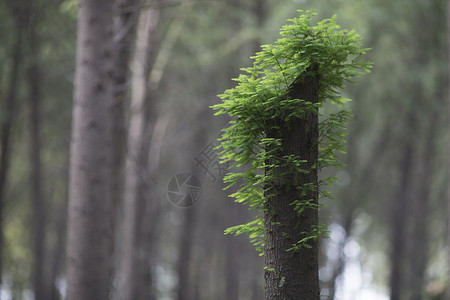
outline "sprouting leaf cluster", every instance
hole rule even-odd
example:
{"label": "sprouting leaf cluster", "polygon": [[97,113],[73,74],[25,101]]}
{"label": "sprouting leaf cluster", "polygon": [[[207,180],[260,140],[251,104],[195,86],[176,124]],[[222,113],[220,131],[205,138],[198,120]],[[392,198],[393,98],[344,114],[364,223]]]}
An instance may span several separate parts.
{"label": "sprouting leaf cluster", "polygon": [[[231,195],[236,201],[247,205],[252,209],[264,211],[266,200],[265,190],[280,174],[276,172],[263,172],[277,168],[266,164],[281,161],[292,166],[292,172],[310,172],[301,168],[304,159],[295,156],[279,158],[275,157],[277,147],[281,147],[281,140],[266,136],[267,129],[277,129],[275,120],[287,122],[292,118],[301,118],[306,113],[314,112],[320,114],[320,108],[329,103],[339,106],[350,100],[341,96],[339,92],[351,79],[368,72],[371,64],[360,60],[367,49],[362,48],[361,37],[353,30],[342,30],[336,23],[336,16],[319,22],[312,27],[312,17],[317,14],[313,11],[300,12],[300,17],[289,20],[289,25],[282,26],[281,37],[274,45],[262,45],[262,51],[251,57],[254,61],[253,66],[240,69],[244,72],[234,79],[237,83],[236,87],[225,91],[220,97],[222,102],[211,107],[216,111],[215,115],[226,114],[233,118],[228,127],[224,129],[220,140],[219,153],[222,161],[231,163],[230,172],[224,177],[229,186],[238,185],[239,190]],[[331,166],[340,166],[337,153],[344,151],[346,124],[350,115],[348,110],[342,108],[339,112],[325,116],[320,124],[319,158],[315,168],[320,169]],[[303,79],[314,71],[319,77],[319,103],[311,103],[302,99],[292,99],[286,96],[291,84],[295,81]],[[262,218],[258,217],[255,221],[227,229],[226,233],[240,234],[247,233],[258,250],[262,250],[264,243],[264,227]],[[300,214],[303,206],[295,204],[295,208]],[[303,186],[304,191],[318,187]],[[319,236],[324,234],[316,230],[313,234]],[[333,182],[331,177],[325,184]],[[297,243],[293,248],[302,247]],[[327,192],[321,191],[322,195]]]}

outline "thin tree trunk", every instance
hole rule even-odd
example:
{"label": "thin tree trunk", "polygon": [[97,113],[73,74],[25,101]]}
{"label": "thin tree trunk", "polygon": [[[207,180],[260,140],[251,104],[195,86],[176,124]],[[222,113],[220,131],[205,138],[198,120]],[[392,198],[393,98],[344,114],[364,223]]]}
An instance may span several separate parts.
{"label": "thin tree trunk", "polygon": [[[147,199],[146,208],[141,226],[142,241],[141,245],[143,253],[143,262],[140,266],[139,272],[140,276],[138,284],[139,288],[137,299],[156,300],[154,280],[154,268],[157,261],[154,256],[157,247],[158,239],[158,227],[160,215],[158,210],[160,204],[158,200],[149,188],[151,185],[151,180],[144,180],[147,184],[145,198]],[[167,116],[161,115],[155,123],[152,133],[149,149],[148,168],[147,176],[149,178],[156,173],[160,162],[161,149],[164,139],[169,120]]]}
{"label": "thin tree trunk", "polygon": [[5,193],[8,175],[10,151],[10,140],[11,130],[15,116],[15,105],[17,93],[19,70],[22,58],[22,30],[18,19],[17,17],[16,35],[15,46],[14,44],[11,65],[11,74],[6,77],[10,80],[7,93],[5,97],[5,106],[3,110],[5,113],[5,117],[1,125],[0,150],[0,286],[2,283],[2,265],[3,242],[4,238],[3,231],[3,209],[5,202]]}
{"label": "thin tree trunk", "polygon": [[118,11],[118,15],[116,18],[114,33],[114,69],[115,78],[114,95],[112,107],[112,113],[114,121],[112,124],[112,145],[112,168],[114,171],[111,175],[111,185],[113,209],[117,211],[120,206],[122,195],[122,185],[123,175],[124,155],[126,147],[126,135],[125,116],[127,100],[129,93],[129,63],[133,46],[137,21],[139,0],[116,0],[115,6]]}
{"label": "thin tree trunk", "polygon": [[180,241],[179,248],[178,265],[177,269],[179,278],[178,284],[177,295],[177,300],[194,300],[193,295],[191,276],[191,267],[190,269],[191,261],[192,239],[192,234],[195,227],[194,225],[195,217],[195,207],[190,207],[184,211],[184,220],[181,232],[180,233]]}
{"label": "thin tree trunk", "polygon": [[[111,112],[113,120],[111,130],[112,130],[111,165],[110,184],[112,209],[113,215],[112,220],[113,234],[115,242],[114,249],[119,250],[121,245],[120,234],[118,228],[123,195],[124,168],[126,147],[126,129],[125,118],[127,107],[129,103],[130,79],[129,65],[136,31],[140,0],[116,0],[114,5],[117,12],[114,24],[114,73],[115,77],[114,86],[114,94]],[[113,285],[120,258],[118,251],[114,251],[113,265],[111,267],[111,284]]]}
{"label": "thin tree trunk", "polygon": [[111,173],[111,182],[112,200],[114,211],[117,211],[121,201],[122,195],[122,186],[124,158],[126,138],[125,114],[129,88],[128,82],[129,80],[129,63],[133,46],[137,21],[138,11],[140,0],[116,0],[115,6],[118,12],[116,19],[114,31],[114,72],[115,78],[114,95],[112,107],[112,113],[114,122],[112,122],[112,136],[113,140],[112,155],[112,164],[111,168],[115,171]]}
{"label": "thin tree trunk", "polygon": [[[448,251],[447,255],[448,263],[448,276],[450,279],[450,175],[449,177],[449,181],[447,185],[447,213],[448,217],[447,224],[447,247]],[[450,0],[447,0],[447,49],[448,73],[450,74]],[[447,168],[449,174],[450,172],[450,127],[446,129],[449,130],[448,137],[448,143],[447,147],[449,155],[448,157]],[[447,115],[450,119],[450,89],[448,89],[447,100]],[[448,285],[446,292],[447,299],[450,299],[450,285]],[[448,86],[450,86],[450,76],[446,79],[448,80]]]}
{"label": "thin tree trunk", "polygon": [[32,233],[33,235],[33,277],[34,295],[36,300],[46,300],[44,268],[45,224],[45,206],[41,188],[43,184],[41,175],[42,171],[41,158],[41,140],[40,136],[41,120],[40,114],[41,100],[41,72],[39,64],[39,44],[36,29],[36,16],[33,10],[29,10],[28,14],[31,24],[29,24],[28,40],[30,51],[31,62],[28,71],[29,99],[30,103],[30,134],[31,142],[30,147],[31,179],[31,195],[33,227]]}
{"label": "thin tree trunk", "polygon": [[408,289],[411,295],[411,300],[423,300],[423,292],[426,288],[425,273],[427,265],[428,247],[428,228],[429,206],[430,197],[429,196],[432,172],[431,169],[435,142],[436,130],[436,116],[433,116],[430,128],[432,130],[427,130],[426,147],[423,155],[421,172],[420,173],[420,187],[412,215],[413,221],[413,231],[411,235],[411,253],[409,254],[410,276]]}
{"label": "thin tree trunk", "polygon": [[67,215],[67,201],[58,209],[58,214],[56,236],[56,242],[53,250],[52,259],[52,264],[50,268],[50,279],[49,281],[51,285],[50,287],[48,300],[57,300],[62,299],[61,294],[60,296],[59,288],[57,284],[57,280],[58,276],[61,271],[61,267],[64,259],[65,236]]}
{"label": "thin tree trunk", "polygon": [[111,104],[113,97],[114,78],[113,73],[113,21],[112,2],[108,0],[80,0],[78,25],[77,56],[70,164],[68,237],[67,256],[67,300],[90,299],[109,299],[112,240],[112,228],[111,224],[112,208],[109,177],[111,153],[110,148],[111,136]]}
{"label": "thin tree trunk", "polygon": [[[410,178],[412,170],[411,170],[413,163],[413,148],[411,135],[406,135],[403,145],[404,149],[402,153],[403,155],[399,165],[401,176],[396,197],[392,200],[391,217],[391,275],[390,279],[391,295],[391,300],[398,300],[402,299],[402,293],[404,290],[404,262],[405,252],[407,219],[409,215],[410,190]],[[409,111],[407,118],[408,118],[407,123],[412,133],[416,126],[414,119],[413,112]]]}
{"label": "thin tree trunk", "polygon": [[[317,169],[313,168],[318,158],[318,112],[305,113],[303,119],[294,119],[286,123],[283,119],[276,122],[280,130],[272,129],[266,133],[267,137],[281,139],[281,153],[276,154],[280,159],[287,155],[295,155],[307,161],[301,167],[310,172],[292,175],[292,170],[281,167],[277,174],[289,174],[272,183],[267,195],[267,203],[265,217],[265,229],[266,233],[265,250],[265,300],[306,299],[310,300],[319,299],[320,293],[318,270],[318,240],[313,240],[309,242],[310,247],[303,247],[296,252],[287,250],[299,241],[306,237],[304,233],[309,233],[318,223],[318,207],[307,208],[300,214],[294,210],[292,203],[296,198],[305,201],[312,201],[312,205],[318,205],[318,184]],[[303,99],[312,103],[317,103],[319,92],[319,79],[317,75],[309,75],[304,80],[293,83],[290,87],[287,97],[294,99]],[[299,187],[306,184],[315,187],[306,191],[306,195],[302,196]],[[312,73],[316,70],[311,68]]]}
{"label": "thin tree trunk", "polygon": [[123,299],[131,300],[136,298],[139,286],[139,271],[143,233],[140,227],[143,215],[146,210],[146,203],[147,199],[144,192],[147,187],[145,179],[148,166],[148,143],[150,139],[149,130],[149,90],[147,86],[149,73],[152,43],[154,31],[158,20],[158,12],[153,10],[144,10],[140,13],[136,39],[136,46],[133,64],[132,93],[130,113],[130,122],[128,134],[128,150],[126,160],[126,177],[124,207],[123,257],[121,261],[120,272],[120,292]]}

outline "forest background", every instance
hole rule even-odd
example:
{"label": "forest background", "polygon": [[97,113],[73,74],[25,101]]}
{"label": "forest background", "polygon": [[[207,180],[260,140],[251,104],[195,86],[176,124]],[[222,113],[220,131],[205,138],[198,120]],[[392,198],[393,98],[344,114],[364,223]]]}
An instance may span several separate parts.
{"label": "forest background", "polygon": [[[224,229],[253,219],[252,213],[232,201],[222,189],[223,166],[218,164],[213,147],[227,119],[214,118],[209,106],[219,101],[216,95],[233,86],[240,67],[250,66],[250,57],[263,45],[278,39],[278,30],[288,19],[298,15],[297,9],[317,9],[317,21],[338,14],[338,24],[362,34],[365,47],[371,48],[366,59],[376,62],[371,74],[357,81],[359,85],[349,87],[342,93],[355,101],[347,104],[354,114],[349,129],[345,169],[325,171],[340,179],[332,189],[334,199],[323,199],[322,219],[330,224],[330,239],[322,241],[320,277],[324,299],[386,299],[394,293],[402,299],[444,299],[449,279],[448,180],[449,126],[447,1],[441,0],[324,0],[308,1],[237,0],[159,1],[143,2],[115,0],[115,38],[118,52],[128,54],[122,78],[117,78],[116,94],[126,108],[131,103],[140,106],[139,110],[127,109],[125,131],[119,127],[115,147],[126,152],[115,195],[119,195],[114,216],[115,240],[112,299],[122,299],[125,290],[139,290],[134,299],[263,299],[263,262],[246,237],[224,236]],[[0,3],[0,197],[0,243],[1,299],[62,299],[65,292],[65,259],[69,155],[77,26],[77,2],[72,0],[5,0]],[[192,208],[179,208],[170,201],[171,180],[184,172],[195,174],[202,193]],[[122,278],[127,269],[124,257],[131,253],[137,262],[131,287]],[[136,104],[131,95],[145,85],[144,102]],[[146,76],[140,87],[133,78],[139,71]],[[128,229],[135,233],[131,241]]]}

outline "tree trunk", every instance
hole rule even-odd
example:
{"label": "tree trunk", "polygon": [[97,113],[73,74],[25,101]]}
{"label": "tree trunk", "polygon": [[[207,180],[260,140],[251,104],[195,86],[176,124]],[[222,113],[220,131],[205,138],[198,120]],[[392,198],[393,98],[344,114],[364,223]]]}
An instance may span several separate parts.
{"label": "tree trunk", "polygon": [[0,286],[2,283],[2,259],[4,235],[3,234],[3,209],[5,202],[6,186],[9,166],[10,142],[11,129],[15,116],[15,112],[17,91],[19,72],[19,68],[21,64],[22,56],[22,31],[19,17],[16,17],[16,29],[15,42],[11,64],[11,74],[6,77],[10,80],[5,98],[4,108],[1,110],[5,112],[3,122],[1,123],[0,150]]}
{"label": "tree trunk", "polygon": [[435,125],[440,124],[435,120],[439,119],[435,116],[432,118],[431,131],[427,131],[425,154],[423,152],[422,166],[420,174],[420,185],[418,195],[415,199],[415,204],[412,214],[413,222],[411,238],[411,247],[409,255],[409,286],[408,290],[411,296],[410,300],[420,300],[424,299],[423,291],[426,289],[426,281],[425,279],[428,256],[428,231],[430,192],[430,179],[433,174],[431,168],[433,158],[436,130]]}
{"label": "tree trunk", "polygon": [[58,214],[57,222],[56,224],[57,228],[56,233],[56,239],[55,244],[52,250],[52,260],[50,268],[50,288],[48,292],[48,300],[60,300],[61,297],[57,280],[60,274],[64,259],[65,237],[67,214],[67,202],[64,202],[64,204],[57,208]]}
{"label": "tree trunk", "polygon": [[[450,0],[447,0],[447,49],[448,71],[450,74]],[[448,252],[447,256],[448,262],[448,276],[450,279],[450,221],[447,221],[447,246]],[[448,220],[450,220],[450,175],[449,177],[449,181],[447,185],[447,208]],[[447,100],[447,114],[450,119],[450,89],[448,89]],[[450,172],[450,139],[448,136],[448,151],[449,155],[447,164],[448,172]],[[446,293],[447,295],[447,299],[450,299],[450,285],[448,285]],[[450,76],[448,76],[448,83],[450,86]],[[447,129],[450,131],[450,128]]]}
{"label": "tree trunk", "polygon": [[[303,247],[297,251],[288,251],[293,245],[307,236],[318,223],[318,207],[307,208],[300,214],[293,210],[292,202],[297,199],[304,201],[312,201],[313,205],[318,205],[318,184],[317,169],[312,167],[318,162],[318,112],[305,113],[303,118],[292,119],[287,123],[283,120],[278,120],[275,125],[279,126],[279,130],[271,129],[266,133],[266,137],[281,139],[281,150],[276,155],[283,164],[282,158],[287,155],[294,155],[306,161],[301,167],[306,170],[311,170],[307,173],[294,174],[291,167],[280,167],[276,174],[288,174],[271,183],[270,189],[266,192],[267,198],[265,221],[266,240],[265,245],[265,300],[271,300],[302,299],[309,300],[319,299],[320,293],[318,271],[318,240],[313,240],[309,242],[310,247]],[[319,83],[319,77],[314,74],[317,68],[310,68],[312,75],[308,75],[304,80],[294,82],[290,87],[287,97],[293,99],[301,99],[314,103],[318,103]],[[315,187],[306,191],[306,195],[302,196],[300,187],[306,184]]]}
{"label": "tree trunk", "polygon": [[79,7],[76,72],[73,116],[70,165],[67,264],[67,300],[88,299],[108,299],[109,295],[111,256],[112,242],[110,181],[109,183],[111,153],[110,149],[111,119],[110,115],[114,81],[112,65],[113,25],[112,2],[108,0],[81,0]]}
{"label": "tree trunk", "polygon": [[137,21],[138,7],[140,0],[117,0],[115,4],[119,13],[116,19],[114,31],[114,73],[115,77],[114,88],[114,95],[112,107],[112,113],[114,122],[112,122],[112,146],[112,165],[111,184],[112,200],[114,212],[116,212],[120,206],[122,195],[122,186],[124,158],[126,138],[125,113],[129,88],[128,84],[129,78],[129,65]]}
{"label": "tree trunk", "polygon": [[[407,223],[407,219],[410,213],[409,211],[411,194],[410,196],[410,177],[412,173],[412,168],[414,160],[412,134],[408,135],[405,135],[405,140],[403,141],[404,147],[402,159],[399,166],[401,175],[396,197],[392,200],[391,219],[391,276],[390,280],[391,294],[391,300],[398,300],[402,299],[402,293],[404,290],[404,258],[406,254],[405,251]],[[413,111],[408,111],[407,120],[408,127],[412,132],[416,132],[416,123],[414,119]]]}
{"label": "tree trunk", "polygon": [[139,274],[140,258],[143,254],[141,241],[143,237],[143,232],[140,227],[148,199],[145,195],[145,190],[147,186],[146,178],[148,166],[148,150],[150,137],[149,130],[149,107],[150,103],[149,96],[148,82],[153,34],[158,20],[158,12],[153,10],[143,10],[140,14],[136,39],[136,47],[133,65],[132,92],[130,114],[130,122],[128,134],[128,150],[126,160],[125,179],[124,222],[123,243],[124,247],[120,270],[120,292],[124,299],[136,299],[139,286]]}
{"label": "tree trunk", "polygon": [[[112,221],[112,230],[115,243],[114,248],[116,250],[120,249],[121,244],[120,234],[118,228],[118,223],[123,196],[124,167],[126,147],[126,125],[125,119],[127,107],[129,103],[130,79],[129,64],[132,52],[139,9],[140,0],[115,0],[115,7],[117,13],[114,24],[114,75],[115,77],[113,102],[111,108],[112,120],[111,135],[112,139],[111,144],[111,166],[110,183],[112,210],[113,214]],[[114,284],[114,276],[119,264],[120,258],[119,251],[114,251],[114,256],[110,272],[111,276],[111,284]]]}
{"label": "tree trunk", "polygon": [[33,245],[33,281],[35,300],[46,299],[44,270],[45,222],[45,206],[41,188],[42,187],[41,144],[40,132],[41,124],[40,110],[41,102],[41,72],[39,64],[39,53],[40,53],[36,28],[36,16],[33,10],[29,9],[28,16],[31,24],[29,24],[28,39],[31,60],[28,70],[29,99],[30,103],[30,141],[31,187],[32,221],[33,227],[32,233]]}
{"label": "tree trunk", "polygon": [[195,226],[194,227],[195,215],[195,207],[191,207],[183,211],[184,215],[184,219],[182,229],[180,233],[180,242],[179,247],[178,264],[177,268],[179,278],[177,292],[177,300],[193,300],[194,291],[192,290],[191,271],[190,264],[191,266],[191,261],[192,239]]}

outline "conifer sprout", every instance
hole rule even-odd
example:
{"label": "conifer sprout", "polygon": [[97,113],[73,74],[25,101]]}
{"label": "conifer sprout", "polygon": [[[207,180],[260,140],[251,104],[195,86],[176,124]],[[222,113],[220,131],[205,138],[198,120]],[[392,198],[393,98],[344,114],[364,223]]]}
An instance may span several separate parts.
{"label": "conifer sprout", "polygon": [[[280,130],[279,121],[288,123],[293,119],[301,119],[307,114],[314,113],[319,115],[322,120],[319,124],[318,157],[312,168],[318,171],[328,167],[341,167],[338,154],[345,152],[346,125],[352,114],[343,105],[350,100],[341,96],[339,91],[354,78],[369,72],[372,64],[361,59],[368,49],[362,48],[361,37],[353,30],[342,30],[336,23],[336,16],[311,25],[315,11],[300,11],[300,17],[288,20],[289,24],[282,27],[280,32],[281,38],[272,45],[263,45],[262,50],[253,56],[253,66],[241,69],[243,73],[234,79],[238,84],[220,95],[221,103],[212,106],[216,115],[227,114],[233,118],[220,137],[219,155],[223,163],[228,162],[230,167],[224,179],[228,188],[237,184],[237,192],[230,194],[236,201],[261,212],[260,216],[248,223],[228,228],[226,234],[248,234],[253,245],[263,254],[265,241],[264,214],[270,213],[267,200],[272,185],[285,179],[287,175],[276,170],[288,170],[288,176],[294,177],[298,174],[312,172],[304,167],[305,159],[294,155],[276,157],[282,146],[282,141],[269,135],[268,132]],[[289,98],[288,94],[294,84],[307,80],[312,75],[319,79],[318,102],[314,103],[301,99]],[[292,244],[290,251],[297,251],[308,246],[312,240],[328,236],[326,223],[310,229],[306,236]],[[306,183],[297,188],[303,191],[319,190],[319,198],[332,197],[323,187],[333,182],[335,178],[328,178],[316,184]],[[292,199],[292,209],[301,215],[305,209],[319,209],[321,205],[302,199]],[[322,115],[321,108],[325,105],[333,105],[339,107],[338,112]]]}

